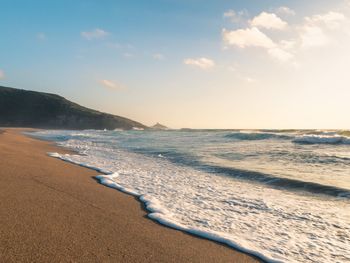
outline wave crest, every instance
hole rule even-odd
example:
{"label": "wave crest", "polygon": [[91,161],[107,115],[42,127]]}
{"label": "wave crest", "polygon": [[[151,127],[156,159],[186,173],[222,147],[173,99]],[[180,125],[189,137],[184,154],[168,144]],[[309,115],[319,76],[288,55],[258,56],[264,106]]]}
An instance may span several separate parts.
{"label": "wave crest", "polygon": [[349,144],[350,146],[350,137],[341,136],[337,135],[332,136],[324,135],[303,135],[305,136],[300,136],[295,138],[293,141],[294,143],[305,144],[331,144],[335,145],[342,144]]}

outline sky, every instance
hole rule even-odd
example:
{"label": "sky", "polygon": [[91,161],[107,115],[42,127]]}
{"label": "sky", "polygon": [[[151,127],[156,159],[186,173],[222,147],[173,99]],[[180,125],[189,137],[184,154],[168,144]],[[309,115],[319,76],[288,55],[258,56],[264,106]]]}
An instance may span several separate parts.
{"label": "sky", "polygon": [[282,1],[268,0],[235,1],[223,0],[150,0],[146,1],[90,0],[31,0],[0,0],[0,85],[24,89],[54,93],[85,106],[106,112],[130,118],[148,125],[159,122],[173,128],[210,128],[319,129],[349,129],[350,95],[350,1],[340,0],[286,0]]}

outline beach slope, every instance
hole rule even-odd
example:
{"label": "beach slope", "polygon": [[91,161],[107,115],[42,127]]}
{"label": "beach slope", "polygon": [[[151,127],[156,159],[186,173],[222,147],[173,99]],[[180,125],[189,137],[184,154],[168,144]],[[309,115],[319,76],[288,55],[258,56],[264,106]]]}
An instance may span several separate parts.
{"label": "beach slope", "polygon": [[148,219],[142,205],[133,197],[97,183],[93,178],[98,172],[52,158],[47,156],[47,152],[64,152],[65,150],[55,146],[50,143],[33,139],[21,134],[22,129],[5,129],[0,135],[0,262],[258,262],[254,258],[222,245],[162,226]]}

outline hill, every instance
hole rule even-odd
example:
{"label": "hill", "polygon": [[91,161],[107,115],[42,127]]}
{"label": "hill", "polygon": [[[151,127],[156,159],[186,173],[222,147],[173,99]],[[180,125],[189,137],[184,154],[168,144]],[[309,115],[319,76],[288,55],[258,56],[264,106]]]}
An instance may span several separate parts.
{"label": "hill", "polygon": [[117,129],[147,128],[142,124],[126,118],[93,110],[79,105],[68,100],[58,95],[47,93],[23,90],[5,87],[0,86],[0,126],[7,127],[25,127],[42,128],[65,129]]}
{"label": "hill", "polygon": [[152,128],[150,129],[159,130],[168,130],[169,128],[159,123],[157,123],[149,128]]}

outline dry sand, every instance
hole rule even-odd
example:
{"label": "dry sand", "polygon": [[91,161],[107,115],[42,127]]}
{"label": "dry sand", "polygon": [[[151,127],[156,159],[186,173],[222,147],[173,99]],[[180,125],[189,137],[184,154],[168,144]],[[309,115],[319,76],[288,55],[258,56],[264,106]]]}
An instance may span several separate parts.
{"label": "dry sand", "polygon": [[65,150],[50,143],[29,138],[21,134],[22,129],[5,129],[0,136],[0,262],[258,262],[252,257],[222,245],[162,226],[146,218],[146,213],[141,204],[133,197],[97,183],[93,178],[95,171],[61,161],[47,156],[47,152],[64,152]]}

